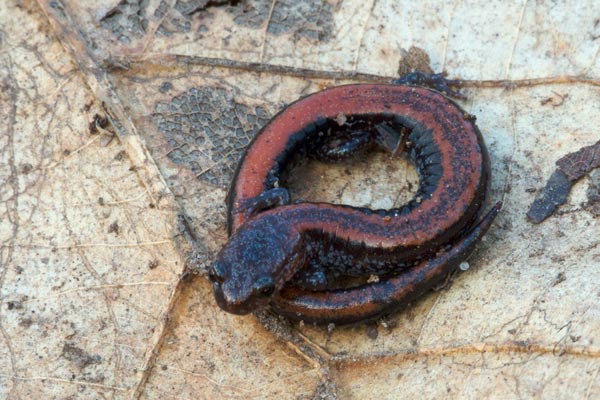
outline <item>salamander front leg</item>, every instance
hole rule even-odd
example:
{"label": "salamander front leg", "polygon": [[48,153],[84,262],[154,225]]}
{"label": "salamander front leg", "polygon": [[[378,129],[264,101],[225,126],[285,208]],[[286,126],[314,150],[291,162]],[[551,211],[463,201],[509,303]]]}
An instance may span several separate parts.
{"label": "salamander front leg", "polygon": [[238,208],[238,212],[243,213],[246,219],[248,219],[261,212],[276,206],[286,205],[290,203],[290,196],[288,190],[284,188],[273,188],[262,193],[255,197],[245,200],[243,204]]}

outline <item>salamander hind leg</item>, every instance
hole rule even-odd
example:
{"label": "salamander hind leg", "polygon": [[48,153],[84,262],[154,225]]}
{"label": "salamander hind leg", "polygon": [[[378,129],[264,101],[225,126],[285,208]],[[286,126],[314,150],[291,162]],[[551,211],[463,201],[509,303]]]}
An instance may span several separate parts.
{"label": "salamander hind leg", "polygon": [[397,121],[398,117],[394,120],[388,117],[375,122],[367,121],[359,116],[351,116],[344,124],[336,129],[329,129],[326,131],[320,131],[314,139],[310,154],[321,161],[336,161],[347,158],[374,145],[386,151],[390,152],[394,156],[403,151],[405,142],[414,127],[407,126]]}
{"label": "salamander hind leg", "polygon": [[371,139],[371,135],[369,132],[362,130],[350,132],[342,134],[340,133],[327,137],[321,139],[313,152],[317,159],[324,161],[335,161],[349,157],[365,149],[369,146]]}

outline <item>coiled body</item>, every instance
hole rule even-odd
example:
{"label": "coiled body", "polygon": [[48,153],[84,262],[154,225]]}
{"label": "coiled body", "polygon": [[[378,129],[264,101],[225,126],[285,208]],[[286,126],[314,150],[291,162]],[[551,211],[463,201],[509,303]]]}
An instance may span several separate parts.
{"label": "coiled body", "polygon": [[[477,241],[484,235],[501,206],[497,204],[480,223],[476,221],[485,198],[490,175],[488,155],[481,135],[470,116],[451,100],[429,89],[397,85],[348,85],[325,90],[297,101],[278,114],[265,126],[248,147],[238,167],[228,197],[228,223],[230,240],[219,254],[210,274],[217,303],[227,311],[242,314],[268,304],[276,311],[291,318],[320,323],[349,323],[373,318],[402,306],[440,281],[469,255]],[[286,191],[281,186],[281,175],[291,157],[299,152],[305,154],[344,155],[362,147],[363,142],[375,143],[394,152],[404,147],[419,173],[419,189],[414,198],[402,207],[388,210],[376,210],[324,203],[290,203]],[[364,276],[379,275],[379,281],[339,288],[332,280],[340,276]]]}

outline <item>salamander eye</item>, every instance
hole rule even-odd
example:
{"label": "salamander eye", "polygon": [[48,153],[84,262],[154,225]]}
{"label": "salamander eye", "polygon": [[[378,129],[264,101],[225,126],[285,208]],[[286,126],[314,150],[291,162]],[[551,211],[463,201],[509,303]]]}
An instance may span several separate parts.
{"label": "salamander eye", "polygon": [[211,282],[217,282],[221,283],[223,282],[225,278],[224,277],[223,268],[219,262],[217,260],[209,270],[208,272],[208,276]]}
{"label": "salamander eye", "polygon": [[275,289],[275,285],[273,281],[270,277],[262,277],[255,282],[254,289],[254,293],[259,296],[264,297],[270,297],[274,293]]}
{"label": "salamander eye", "polygon": [[214,272],[211,267],[208,273],[209,280],[212,282],[216,282],[217,280],[216,274]]}

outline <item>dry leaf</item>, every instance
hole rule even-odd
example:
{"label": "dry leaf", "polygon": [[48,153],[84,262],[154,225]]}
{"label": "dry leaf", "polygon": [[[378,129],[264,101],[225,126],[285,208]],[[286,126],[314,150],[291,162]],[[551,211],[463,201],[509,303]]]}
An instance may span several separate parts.
{"label": "dry leaf", "polygon": [[[330,0],[230,1],[182,0],[108,0],[94,3],[71,0],[4,1],[0,8],[0,151],[0,398],[441,398],[600,398],[600,244],[597,215],[584,206],[588,181],[577,182],[562,212],[537,226],[526,221],[526,209],[555,167],[555,160],[599,140],[600,3],[589,0],[567,5],[548,2],[435,2]],[[289,323],[266,313],[237,318],[216,308],[204,271],[226,239],[224,196],[238,156],[257,130],[286,104],[325,87],[352,82],[386,82],[396,77],[400,62],[413,46],[434,69],[463,80],[464,108],[475,116],[490,151],[493,173],[490,201],[503,200],[505,205],[492,230],[449,290],[432,292],[406,310],[374,325],[328,329]],[[418,177],[405,161],[375,154],[366,158],[332,165],[313,162],[299,167],[290,180],[295,197],[387,208],[409,199]],[[199,274],[189,277],[187,265]]]}

